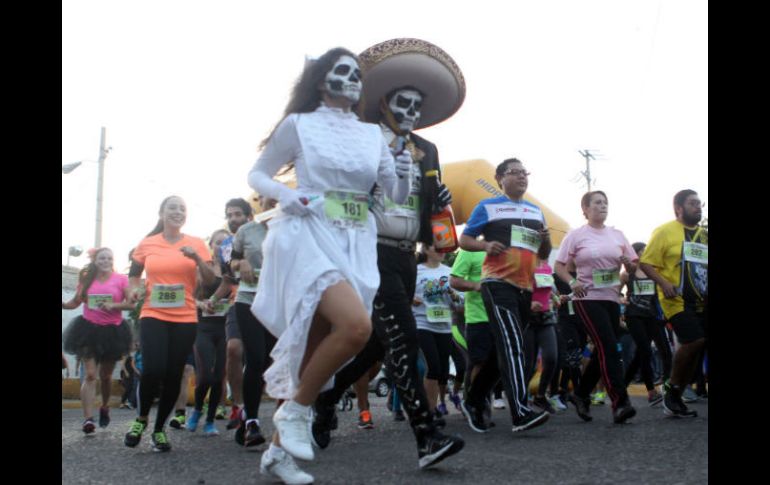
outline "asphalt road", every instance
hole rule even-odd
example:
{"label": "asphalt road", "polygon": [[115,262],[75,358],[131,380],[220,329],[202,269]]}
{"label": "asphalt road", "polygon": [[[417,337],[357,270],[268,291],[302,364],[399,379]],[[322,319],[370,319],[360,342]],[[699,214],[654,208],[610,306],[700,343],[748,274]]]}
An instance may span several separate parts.
{"label": "asphalt road", "polygon": [[[317,451],[315,462],[299,462],[303,469],[315,476],[317,484],[580,484],[640,483],[701,484],[708,482],[708,401],[699,401],[690,405],[700,413],[696,419],[678,420],[664,417],[660,407],[650,408],[643,397],[631,397],[639,413],[626,425],[612,425],[609,406],[592,406],[593,422],[583,423],[572,408],[553,417],[541,428],[515,435],[510,432],[510,417],[507,410],[496,410],[493,416],[496,426],[486,435],[471,431],[461,414],[452,409],[444,432],[461,435],[467,443],[462,451],[430,470],[419,471],[415,441],[407,423],[393,421],[383,399],[370,395],[374,425],[374,430],[358,430],[356,411],[339,412],[339,427],[328,450]],[[227,484],[276,483],[259,476],[260,452],[247,451],[234,443],[232,431],[225,431],[225,421],[216,421],[221,436],[215,437],[171,429],[167,430],[172,449],[168,454],[151,452],[149,432],[145,432],[140,445],[133,449],[123,446],[123,438],[135,411],[111,409],[112,424],[87,437],[79,429],[83,419],[80,409],[62,409],[62,484]],[[272,433],[273,402],[264,402],[260,412],[265,433]]]}

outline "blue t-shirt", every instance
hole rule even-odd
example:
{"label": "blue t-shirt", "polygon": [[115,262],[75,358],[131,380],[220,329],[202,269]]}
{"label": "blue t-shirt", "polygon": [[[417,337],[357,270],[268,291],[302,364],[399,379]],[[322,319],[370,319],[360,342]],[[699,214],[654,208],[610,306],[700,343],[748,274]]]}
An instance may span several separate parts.
{"label": "blue t-shirt", "polygon": [[482,281],[503,281],[525,290],[532,291],[537,258],[536,251],[520,247],[512,246],[512,238],[513,228],[524,228],[531,231],[539,231],[545,227],[545,220],[541,208],[525,200],[514,201],[505,196],[483,200],[475,207],[467,223],[463,234],[475,238],[483,234],[486,241],[496,241],[505,245],[507,250],[496,256],[486,255],[482,268]]}

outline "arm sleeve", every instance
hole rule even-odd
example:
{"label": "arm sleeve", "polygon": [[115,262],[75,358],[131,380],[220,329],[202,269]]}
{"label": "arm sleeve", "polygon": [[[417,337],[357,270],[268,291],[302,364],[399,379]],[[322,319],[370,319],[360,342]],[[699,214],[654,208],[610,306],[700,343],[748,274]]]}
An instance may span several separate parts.
{"label": "arm sleeve", "polygon": [[470,261],[467,257],[468,252],[461,250],[458,255],[454,262],[449,275],[468,280],[468,275],[470,267]]}
{"label": "arm sleeve", "polygon": [[574,257],[573,249],[574,241],[575,237],[573,232],[569,232],[563,240],[556,258],[556,261],[561,263],[566,264],[571,257]]}
{"label": "arm sleeve", "polygon": [[383,191],[391,200],[397,204],[401,204],[405,202],[409,194],[411,187],[411,176],[399,179],[395,172],[395,161],[387,144],[378,126],[374,126],[374,129],[378,130],[381,142],[380,149],[380,161],[378,169],[378,173],[377,184],[382,187]]}
{"label": "arm sleeve", "polygon": [[281,167],[295,159],[300,145],[296,129],[296,115],[291,114],[282,120],[272,135],[265,148],[248,174],[248,185],[261,195],[278,200],[281,199],[281,194],[286,190],[293,190],[272,179]]}
{"label": "arm sleeve", "polygon": [[487,214],[483,204],[479,203],[473,210],[470,217],[467,222],[463,234],[470,236],[475,238],[482,234],[483,229],[487,222]]}

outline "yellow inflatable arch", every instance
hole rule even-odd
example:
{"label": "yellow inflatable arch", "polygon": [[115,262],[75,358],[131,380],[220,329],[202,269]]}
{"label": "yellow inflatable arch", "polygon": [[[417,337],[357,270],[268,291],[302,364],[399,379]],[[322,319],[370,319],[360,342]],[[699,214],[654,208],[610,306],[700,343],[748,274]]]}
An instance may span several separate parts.
{"label": "yellow inflatable arch", "polygon": [[[472,211],[480,200],[503,195],[494,179],[495,167],[487,161],[482,159],[476,159],[442,164],[442,179],[452,194],[452,205],[457,225],[464,224],[468,219]],[[567,222],[530,194],[526,193],[524,199],[540,207],[544,214],[547,225],[550,229],[553,247],[557,249],[570,228]],[[293,170],[286,174],[276,177],[277,180],[291,187],[297,186]],[[261,210],[258,204],[256,192],[252,192],[247,199],[257,215]]]}

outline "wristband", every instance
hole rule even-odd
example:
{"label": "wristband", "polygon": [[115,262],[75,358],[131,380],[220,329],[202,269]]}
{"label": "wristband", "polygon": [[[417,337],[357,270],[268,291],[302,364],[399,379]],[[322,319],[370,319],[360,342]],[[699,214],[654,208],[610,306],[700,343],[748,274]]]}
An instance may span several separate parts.
{"label": "wristband", "polygon": [[572,278],[569,283],[569,285],[572,289],[577,284],[577,280],[574,278]]}

